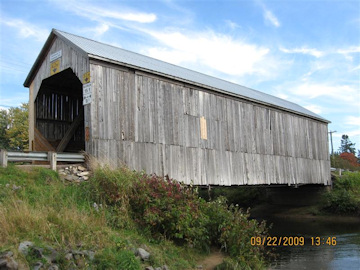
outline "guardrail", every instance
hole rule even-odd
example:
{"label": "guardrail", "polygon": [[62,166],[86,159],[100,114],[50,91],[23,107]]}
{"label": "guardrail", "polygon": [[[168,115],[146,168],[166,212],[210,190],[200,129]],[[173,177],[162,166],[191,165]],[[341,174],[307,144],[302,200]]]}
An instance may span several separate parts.
{"label": "guardrail", "polygon": [[8,151],[1,149],[0,152],[0,166],[7,167],[8,161],[22,162],[23,161],[46,161],[50,162],[50,168],[56,171],[56,166],[57,162],[68,162],[81,163],[85,162],[85,158],[83,154],[79,153],[66,153],[60,152],[62,153],[52,152],[26,152]]}

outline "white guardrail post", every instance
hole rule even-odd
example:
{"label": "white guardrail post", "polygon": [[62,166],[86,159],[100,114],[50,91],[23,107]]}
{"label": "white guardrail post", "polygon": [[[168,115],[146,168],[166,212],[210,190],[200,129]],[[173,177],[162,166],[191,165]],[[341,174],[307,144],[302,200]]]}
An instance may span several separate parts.
{"label": "white guardrail post", "polygon": [[7,167],[8,161],[49,161],[51,169],[56,171],[56,166],[58,161],[65,162],[72,162],[81,163],[85,162],[84,154],[78,153],[67,153],[45,152],[25,152],[7,151],[0,148],[0,166]]}
{"label": "white guardrail post", "polygon": [[50,169],[56,171],[57,159],[56,161],[57,156],[56,152],[48,152],[48,159],[50,162]]}
{"label": "white guardrail post", "polygon": [[7,151],[2,149],[0,151],[0,166],[5,167],[7,167]]}

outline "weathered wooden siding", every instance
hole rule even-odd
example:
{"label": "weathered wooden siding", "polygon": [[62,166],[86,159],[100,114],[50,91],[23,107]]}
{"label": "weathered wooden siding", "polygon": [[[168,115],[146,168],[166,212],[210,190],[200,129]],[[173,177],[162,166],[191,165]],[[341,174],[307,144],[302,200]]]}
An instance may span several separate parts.
{"label": "weathered wooden siding", "polygon": [[82,77],[84,73],[88,72],[90,67],[89,63],[89,59],[86,54],[81,53],[81,51],[75,50],[62,40],[56,37],[51,47],[43,61],[32,82],[33,84],[33,91],[34,91],[31,102],[34,102],[37,96],[37,94],[44,79],[50,77],[50,68],[51,64],[50,59],[50,55],[58,51],[62,50],[62,56],[60,59],[60,72],[69,68],[71,68],[80,81],[82,81]]}
{"label": "weathered wooden siding", "polygon": [[[35,75],[31,83],[29,101],[29,138],[31,150],[36,150],[34,143],[34,128],[37,127],[44,137],[50,140],[61,140],[74,118],[78,115],[82,105],[78,97],[70,97],[74,94],[69,95],[53,92],[56,89],[50,89],[44,93],[39,98],[38,94],[44,79],[51,77],[50,72],[50,55],[61,50],[62,54],[60,61],[60,65],[59,72],[63,71],[70,68],[81,82],[84,73],[88,72],[90,68],[89,59],[86,54],[81,53],[81,51],[75,50],[61,39],[55,38]],[[83,131],[79,130],[75,136],[79,141],[83,140]],[[34,104],[37,97],[39,103]]]}
{"label": "weathered wooden siding", "polygon": [[[88,151],[103,160],[117,166],[125,164],[131,168],[161,175],[167,175],[189,184],[191,180],[198,185],[244,185],[267,184],[297,184],[312,183],[327,184],[330,179],[330,168],[327,137],[327,124],[322,122],[242,100],[219,95],[205,89],[200,89],[158,77],[111,65],[103,65],[95,62],[90,65],[93,85],[93,102],[88,108],[88,112],[91,116],[91,138],[87,146]],[[207,140],[201,139],[200,132],[200,117],[206,118]]]}

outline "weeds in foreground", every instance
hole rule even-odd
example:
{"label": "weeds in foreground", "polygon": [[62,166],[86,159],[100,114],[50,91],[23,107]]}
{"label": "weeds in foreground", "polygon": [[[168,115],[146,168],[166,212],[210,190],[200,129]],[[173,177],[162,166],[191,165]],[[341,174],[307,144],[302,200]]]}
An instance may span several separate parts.
{"label": "weeds in foreground", "polygon": [[[202,250],[206,252],[215,244],[230,256],[225,263],[226,267],[239,265],[260,268],[265,265],[262,248],[251,246],[249,238],[266,234],[265,224],[259,224],[255,221],[249,221],[247,213],[234,206],[229,207],[223,197],[211,202],[207,202],[199,197],[196,188],[183,185],[172,179],[148,175],[131,171],[125,168],[114,170],[104,167],[96,169],[89,181],[79,184],[67,184],[62,182],[57,174],[46,169],[36,169],[28,173],[25,173],[10,165],[7,169],[0,168],[0,246],[0,250],[11,249],[20,259],[17,249],[19,242],[26,240],[41,245],[49,245],[60,250],[72,249],[80,247],[96,251],[95,259],[91,264],[97,269],[139,269],[140,263],[134,256],[133,250],[144,244],[152,255],[150,261],[144,264],[159,266],[166,264],[172,269],[189,269],[195,266]],[[31,260],[23,258],[28,265]],[[93,208],[94,203],[101,207]]]}

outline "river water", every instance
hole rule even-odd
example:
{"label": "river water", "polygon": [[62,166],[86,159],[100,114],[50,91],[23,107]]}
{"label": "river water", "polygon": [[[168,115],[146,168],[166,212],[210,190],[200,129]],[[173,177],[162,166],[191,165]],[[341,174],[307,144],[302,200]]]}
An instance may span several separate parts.
{"label": "river water", "polygon": [[[268,269],[352,269],[360,270],[360,224],[359,220],[339,217],[324,220],[322,219],[308,217],[304,218],[266,217],[269,223],[274,224],[269,235],[278,237],[291,236],[304,237],[305,246],[282,246],[274,247],[273,252],[279,255]],[[329,245],[325,242],[330,237],[336,237],[336,245]],[[319,237],[320,241],[320,246],[315,245],[316,238],[314,238],[314,243],[312,243],[311,237]]]}

